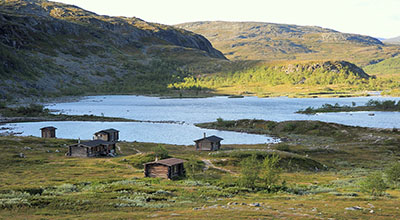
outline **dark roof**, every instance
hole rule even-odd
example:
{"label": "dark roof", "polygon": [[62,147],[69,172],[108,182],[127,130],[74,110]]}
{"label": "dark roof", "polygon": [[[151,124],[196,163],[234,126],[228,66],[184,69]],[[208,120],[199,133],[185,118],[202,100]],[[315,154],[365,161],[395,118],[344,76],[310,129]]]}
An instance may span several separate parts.
{"label": "dark roof", "polygon": [[95,134],[102,133],[107,133],[107,134],[111,133],[120,132],[117,130],[112,128],[110,129],[102,130],[95,133]]}
{"label": "dark roof", "polygon": [[58,129],[52,126],[49,126],[47,127],[40,128],[40,130],[53,130]]}
{"label": "dark roof", "polygon": [[165,159],[151,162],[145,163],[145,165],[150,164],[160,164],[168,166],[171,166],[179,164],[186,162],[186,160],[175,158],[167,158],[169,159]]}
{"label": "dark roof", "polygon": [[[80,145],[88,146],[89,147],[93,147],[101,145],[107,145],[114,144],[114,142],[110,142],[102,140],[93,140],[91,141],[81,142]],[[74,145],[78,145],[80,144],[76,144]]]}
{"label": "dark roof", "polygon": [[194,142],[202,141],[203,140],[207,140],[211,142],[218,142],[224,139],[219,137],[218,137],[214,135],[207,137],[196,140]]}

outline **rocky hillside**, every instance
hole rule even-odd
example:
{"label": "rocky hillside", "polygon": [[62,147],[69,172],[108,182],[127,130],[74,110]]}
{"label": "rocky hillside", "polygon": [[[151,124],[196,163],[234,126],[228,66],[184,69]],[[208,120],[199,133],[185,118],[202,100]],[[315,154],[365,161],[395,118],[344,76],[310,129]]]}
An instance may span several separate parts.
{"label": "rocky hillside", "polygon": [[238,60],[244,59],[251,60],[324,60],[328,59],[347,60],[362,66],[375,63],[400,53],[400,47],[384,45],[380,40],[372,37],[354,34],[342,33],[334,30],[312,26],[304,26],[281,24],[254,22],[234,22],[212,21],[187,23],[176,25],[177,27],[192,31],[196,33],[201,34],[208,38],[216,48],[223,52],[229,59]]}
{"label": "rocky hillside", "polygon": [[155,86],[162,90],[163,85],[178,79],[180,75],[185,76],[191,73],[187,70],[193,65],[198,66],[205,62],[210,63],[227,62],[223,54],[214,48],[207,39],[200,35],[189,31],[164,25],[146,22],[138,18],[116,17],[102,16],[82,9],[75,6],[41,0],[6,0],[0,2],[0,96],[8,98],[12,96],[24,96],[46,94],[63,94],[89,92],[129,92],[153,90]]}

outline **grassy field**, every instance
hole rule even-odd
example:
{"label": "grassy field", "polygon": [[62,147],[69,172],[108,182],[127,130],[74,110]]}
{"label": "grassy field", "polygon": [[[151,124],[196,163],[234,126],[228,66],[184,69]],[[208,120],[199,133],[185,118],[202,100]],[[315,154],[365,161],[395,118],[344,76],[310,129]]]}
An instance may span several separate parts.
{"label": "grassy field", "polygon": [[[374,196],[360,190],[360,184],[368,174],[376,171],[380,172],[400,158],[399,142],[400,133],[396,131],[372,129],[344,126],[319,122],[288,122],[275,124],[249,120],[236,122],[235,129],[255,133],[272,133],[288,141],[278,144],[240,145],[223,145],[223,150],[218,152],[196,152],[193,146],[163,145],[169,155],[195,162],[197,167],[189,177],[174,181],[150,178],[143,178],[143,163],[154,160],[154,150],[160,146],[154,143],[122,142],[118,144],[120,156],[113,158],[71,158],[64,156],[67,150],[66,146],[77,140],[51,139],[44,139],[32,137],[0,137],[0,168],[0,219],[189,219],[252,219],[259,218],[274,219],[278,218],[297,219],[396,219],[400,213],[398,200],[400,195],[400,190],[390,183],[383,196]],[[272,193],[258,184],[256,188],[242,187],[236,184],[241,175],[240,161],[254,154],[260,160],[273,154],[280,156],[279,166],[283,169],[277,189]],[[209,160],[215,167],[207,167],[203,160]],[[230,126],[216,126],[221,129]]]}

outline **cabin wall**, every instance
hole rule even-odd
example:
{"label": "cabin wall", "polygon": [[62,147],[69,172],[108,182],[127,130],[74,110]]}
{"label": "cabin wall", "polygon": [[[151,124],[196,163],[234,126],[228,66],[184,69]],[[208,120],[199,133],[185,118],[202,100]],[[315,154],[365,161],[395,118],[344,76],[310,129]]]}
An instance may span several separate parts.
{"label": "cabin wall", "polygon": [[182,176],[186,173],[185,172],[183,164],[177,164],[170,167],[170,176],[171,178],[175,177]]}
{"label": "cabin wall", "polygon": [[55,130],[49,131],[51,130],[42,130],[41,133],[42,138],[55,138]]}
{"label": "cabin wall", "polygon": [[207,141],[201,141],[196,144],[196,149],[199,150],[209,150],[207,151],[211,150],[211,142]]}
{"label": "cabin wall", "polygon": [[158,177],[167,179],[169,178],[168,174],[169,170],[169,167],[164,165],[158,164],[148,164],[150,165],[145,165],[145,177]]}
{"label": "cabin wall", "polygon": [[96,135],[94,135],[94,139],[96,140],[100,140],[109,141],[108,139],[108,135],[106,134],[100,133]]}
{"label": "cabin wall", "polygon": [[205,140],[201,141],[200,141],[196,143],[196,150],[201,150],[212,151],[219,150],[221,146],[220,142],[212,142]]}
{"label": "cabin wall", "polygon": [[88,157],[87,148],[78,146],[69,146],[69,156],[76,157]]}

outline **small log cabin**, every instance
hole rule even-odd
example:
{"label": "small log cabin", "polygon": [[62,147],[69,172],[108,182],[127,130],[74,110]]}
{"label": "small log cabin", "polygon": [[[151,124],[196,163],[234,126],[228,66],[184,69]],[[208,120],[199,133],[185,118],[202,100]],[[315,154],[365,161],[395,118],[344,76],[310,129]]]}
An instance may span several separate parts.
{"label": "small log cabin", "polygon": [[144,164],[144,171],[145,177],[156,177],[168,179],[171,179],[185,175],[185,170],[183,164],[186,160],[179,159],[175,158],[167,158],[169,159],[158,160]]}
{"label": "small log cabin", "polygon": [[213,135],[213,136],[206,137],[206,134],[204,134],[204,138],[193,141],[195,142],[196,150],[214,151],[219,150],[220,150],[221,144],[222,143],[220,143],[223,139],[219,137]]}
{"label": "small log cabin", "polygon": [[102,130],[95,133],[93,137],[94,140],[102,140],[112,142],[117,142],[119,138],[119,131],[111,128],[111,129]]}
{"label": "small log cabin", "polygon": [[110,142],[102,140],[93,140],[91,141],[83,142],[72,145],[69,146],[68,151],[66,155],[68,156],[75,157],[91,157],[110,156],[114,156],[116,153],[116,147],[115,142]]}
{"label": "small log cabin", "polygon": [[40,129],[41,131],[41,137],[44,138],[55,138],[56,136],[56,130],[57,128],[50,126],[48,127],[44,127]]}

